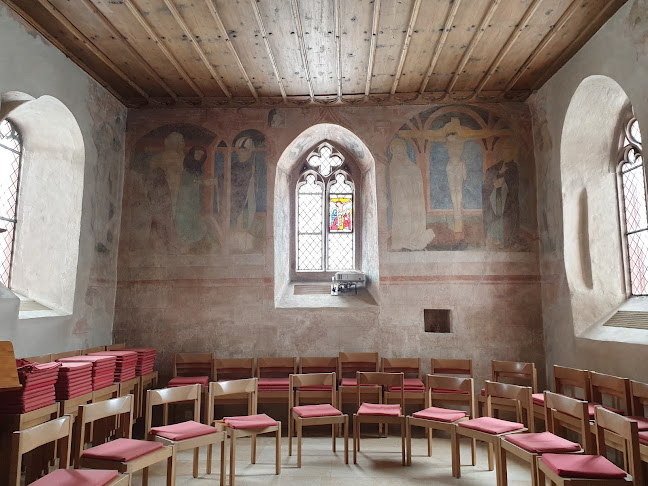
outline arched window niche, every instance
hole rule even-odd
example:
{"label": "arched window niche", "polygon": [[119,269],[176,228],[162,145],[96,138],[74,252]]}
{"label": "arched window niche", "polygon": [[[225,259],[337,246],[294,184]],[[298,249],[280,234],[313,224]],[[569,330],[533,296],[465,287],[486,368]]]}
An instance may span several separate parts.
{"label": "arched window niche", "polygon": [[56,98],[45,95],[36,99],[26,93],[8,92],[0,95],[0,120],[9,120],[20,133],[22,141],[22,164],[11,281],[11,290],[21,298],[20,318],[68,315],[73,312],[76,286],[83,198],[85,151],[82,135],[76,119],[66,106]]}
{"label": "arched window niche", "polygon": [[[375,161],[365,144],[350,130],[335,124],[320,124],[308,128],[292,141],[280,156],[277,166],[274,195],[274,239],[275,307],[346,307],[353,308],[376,305],[375,297],[379,281],[378,250],[378,234]],[[314,251],[321,256],[321,264],[300,265],[298,261],[299,230],[297,209],[300,197],[299,188],[306,196],[308,187],[314,191],[307,196],[320,201],[312,206],[315,211],[314,217],[319,223],[303,229],[309,239],[322,242]],[[352,268],[364,272],[367,279],[366,289],[361,289],[356,300],[330,296],[331,276],[338,270]],[[352,195],[352,221],[348,221],[345,229],[344,221],[331,233],[332,198]],[[348,259],[342,262],[328,258],[327,246],[332,247],[334,238],[341,238],[353,245],[351,263]],[[316,295],[299,295],[294,286],[301,283],[321,283],[321,292]],[[322,168],[317,165],[324,154],[323,164],[332,164]],[[326,285],[330,293],[325,293]]]}

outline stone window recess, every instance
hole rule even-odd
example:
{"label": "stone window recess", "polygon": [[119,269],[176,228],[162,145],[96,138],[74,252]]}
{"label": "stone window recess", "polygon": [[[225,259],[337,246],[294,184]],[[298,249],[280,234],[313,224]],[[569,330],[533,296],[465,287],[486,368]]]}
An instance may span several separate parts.
{"label": "stone window recess", "polygon": [[15,127],[7,120],[2,120],[0,124],[0,229],[3,233],[0,233],[0,282],[7,287],[11,285],[11,281],[17,214],[17,207],[20,182],[22,146],[21,138]]}
{"label": "stone window recess", "polygon": [[451,318],[451,311],[448,309],[424,309],[424,331],[434,333],[452,333]]}
{"label": "stone window recess", "polygon": [[308,155],[296,188],[296,272],[317,272],[355,269],[355,187],[349,171],[343,168],[344,157],[328,143],[324,142],[315,150]]}
{"label": "stone window recess", "polygon": [[621,197],[623,212],[621,219],[625,222],[624,235],[626,240],[628,264],[632,295],[648,295],[648,222],[646,192],[646,176],[643,162],[641,134],[637,120],[633,115],[625,125],[622,136],[623,148],[618,172],[620,177]]}

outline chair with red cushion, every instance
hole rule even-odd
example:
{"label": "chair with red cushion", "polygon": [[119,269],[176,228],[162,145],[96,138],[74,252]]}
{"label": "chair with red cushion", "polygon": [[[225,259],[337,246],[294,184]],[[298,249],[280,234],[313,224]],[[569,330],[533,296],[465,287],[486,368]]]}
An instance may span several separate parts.
{"label": "chair with red cushion", "polygon": [[173,373],[173,377],[169,382],[168,387],[183,386],[194,384],[200,384],[206,388],[209,382],[214,378],[213,365],[213,355],[210,353],[176,353],[174,357]]}
{"label": "chair with red cushion", "polygon": [[[138,471],[142,471],[142,486],[147,486],[148,480],[149,467],[154,464],[167,461],[167,485],[173,485],[173,449],[158,442],[132,439],[132,421],[134,401],[132,394],[126,396],[79,406],[79,410],[75,425],[77,429],[75,437],[79,444],[78,450],[79,454],[75,459],[75,466],[93,469],[108,469],[131,475]],[[99,437],[96,426],[93,431],[93,445],[102,441],[108,441],[84,450],[86,430],[91,428],[93,423],[103,419],[117,420],[118,427],[113,431],[108,432],[112,437]]]}
{"label": "chair with red cushion", "polygon": [[[337,374],[339,382],[338,393],[338,409],[342,411],[345,403],[356,404],[356,371],[369,372],[379,372],[379,357],[378,353],[370,352],[354,352],[352,353],[340,352],[338,358],[338,372]],[[382,391],[381,387],[371,386],[365,386],[361,392],[364,399],[381,403],[382,401]]]}
{"label": "chair with red cushion", "polygon": [[[566,454],[573,453],[584,453],[590,448],[589,417],[587,402],[545,391],[546,417],[547,432],[534,433],[514,434],[506,436],[501,440],[501,486],[507,486],[506,452],[510,452],[531,465],[532,486],[539,485],[536,466],[537,460],[544,453]],[[585,448],[581,447],[581,444],[569,441],[554,433],[562,428],[561,418],[567,416],[577,418],[580,424],[580,432]]]}
{"label": "chair with red cushion", "polygon": [[[344,425],[345,464],[348,464],[348,415],[343,414],[335,407],[336,401],[336,373],[313,373],[311,374],[294,374],[290,376],[289,416],[289,455],[292,455],[292,443],[293,429],[297,429],[297,440],[298,454],[297,467],[301,468],[302,436],[302,426],[332,425],[332,451],[336,452],[336,425]],[[311,389],[318,388],[322,390],[327,389],[328,397],[323,403],[312,405],[306,405],[296,406],[296,396],[299,390],[304,388]]]}
{"label": "chair with red cushion", "polygon": [[[553,365],[553,369],[554,393],[589,402],[591,401],[591,391],[589,371],[556,365]],[[534,414],[537,419],[545,420],[545,414],[544,393],[533,393]],[[579,433],[579,424],[577,420],[570,424],[567,420],[564,425],[571,430]]]}
{"label": "chair with red cushion", "polygon": [[[405,377],[404,382],[405,403],[425,405],[425,385],[422,380],[421,363],[420,358],[382,358],[381,360],[381,371],[388,373],[394,373],[403,372]],[[400,392],[396,387],[388,387],[384,392],[383,403],[398,403]]]}
{"label": "chair with red cushion", "polygon": [[[472,378],[426,375],[425,380],[426,394],[425,409],[407,417],[407,464],[411,466],[411,426],[425,427],[428,440],[428,456],[431,456],[432,449],[431,444],[433,429],[449,432],[452,445],[457,441],[456,432],[456,426],[458,422],[475,418],[474,383]],[[468,399],[468,411],[435,407],[437,403],[432,397],[431,391],[437,389],[452,390]],[[456,465],[453,461],[452,468],[453,476],[456,476]],[[475,455],[475,441],[472,441],[473,462]]]}
{"label": "chair with red cushion", "polygon": [[72,417],[67,415],[24,430],[13,432],[10,465],[9,486],[21,486],[22,455],[46,444],[58,442],[60,453],[59,468],[30,484],[36,486],[126,486],[130,484],[128,475],[123,475],[111,470],[80,470],[68,469],[70,464],[71,440],[73,425]]}
{"label": "chair with red cushion", "polygon": [[[299,374],[336,373],[337,377],[338,365],[338,357],[299,357]],[[294,398],[294,406],[299,406],[303,404],[319,404],[328,401],[331,390],[331,388],[337,388],[337,382],[332,386],[301,387],[296,390]],[[337,407],[337,401],[333,405]],[[336,401],[337,399],[337,391],[336,393]]]}
{"label": "chair with red cushion", "polygon": [[[598,405],[595,409],[595,422],[597,430],[598,455],[580,454],[557,454],[547,453],[542,455],[537,461],[538,480],[540,484],[544,485],[547,479],[558,486],[583,484],[589,486],[643,485],[637,422],[626,418]],[[624,462],[628,467],[630,474],[615,465],[606,458],[607,452],[606,443],[608,434],[623,442]]]}
{"label": "chair with red cushion", "polygon": [[269,358],[257,358],[258,398],[257,396],[258,403],[273,403],[288,404],[289,400],[289,376],[297,372],[297,357],[271,357]]}
{"label": "chair with red cushion", "polygon": [[[354,465],[357,463],[357,454],[360,450],[360,438],[361,424],[365,423],[386,424],[393,423],[400,424],[402,448],[402,466],[406,465],[405,448],[406,422],[404,414],[404,373],[362,372],[358,371],[356,374],[356,401],[358,408],[357,412],[353,416]],[[390,387],[397,387],[400,391],[400,399],[398,404],[383,404],[365,403],[361,401],[361,390],[367,386]]]}
{"label": "chair with red cushion", "polygon": [[[225,485],[225,434],[223,425],[216,427],[200,423],[202,390],[199,384],[147,391],[147,406],[145,418],[145,433],[148,440],[156,441],[173,448],[174,467],[173,476],[174,484],[176,475],[175,460],[178,452],[193,449],[193,477],[198,478],[199,460],[199,450],[201,446],[209,446],[207,458],[206,473],[211,474],[212,459],[211,454],[213,444],[220,443],[221,449],[220,485]],[[174,424],[168,426],[168,405],[176,403],[188,403],[193,403],[193,420]],[[163,426],[152,427],[153,407],[163,405]]]}
{"label": "chair with red cushion", "polygon": [[[626,378],[590,371],[591,402],[589,404],[590,421],[594,421],[594,413],[596,406],[600,405],[618,414],[626,416],[631,415],[630,380]],[[613,435],[608,434],[607,439],[607,445],[616,449],[621,449],[623,446],[623,441],[619,438]],[[598,430],[595,424],[591,423],[591,434],[596,435]]]}
{"label": "chair with red cushion", "polygon": [[[524,423],[524,410],[532,410],[532,388],[515,385],[486,381],[485,391],[486,403],[486,416],[461,422],[456,425],[457,440],[452,448],[453,462],[456,466],[456,478],[460,477],[460,453],[459,440],[462,436],[469,437],[488,444],[488,470],[493,471],[493,455],[496,451],[495,458],[496,474],[499,481],[501,467],[500,462],[501,453],[500,448],[501,438],[507,435],[529,431],[534,433],[534,422],[532,414],[528,416],[528,429]],[[499,406],[515,410],[517,423],[493,418],[493,402],[496,398]]]}
{"label": "chair with red cushion", "polygon": [[227,435],[230,439],[230,486],[234,486],[235,482],[236,450],[236,438],[251,437],[251,463],[256,464],[256,437],[261,434],[274,433],[276,438],[275,443],[275,466],[277,476],[281,471],[281,423],[264,414],[257,414],[258,378],[235,380],[223,382],[211,382],[209,386],[209,403],[213,404],[215,399],[230,396],[247,396],[248,416],[226,417],[222,420],[214,421],[214,407],[209,407],[207,411],[207,424],[225,424]]}
{"label": "chair with red cushion", "polygon": [[631,380],[630,383],[631,405],[631,410],[632,416],[628,418],[638,421],[639,438],[640,442],[640,455],[642,461],[648,463],[648,420],[646,410],[648,407],[648,384]]}

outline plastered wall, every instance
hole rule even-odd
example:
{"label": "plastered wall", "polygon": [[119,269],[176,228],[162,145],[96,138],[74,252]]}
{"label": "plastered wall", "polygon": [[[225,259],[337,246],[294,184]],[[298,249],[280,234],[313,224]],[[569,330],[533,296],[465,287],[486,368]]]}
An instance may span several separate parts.
{"label": "plastered wall", "polygon": [[[547,366],[548,372],[554,364],[579,367],[647,381],[648,371],[644,364],[648,358],[647,333],[619,329],[603,338],[597,335],[597,325],[624,300],[620,239],[616,213],[613,134],[617,113],[606,113],[602,106],[622,107],[626,95],[633,107],[643,133],[648,132],[648,94],[645,81],[648,77],[648,3],[644,0],[634,0],[626,3],[565,66],[543,86],[529,103],[533,113],[535,157],[537,170],[538,214],[541,254],[542,300]],[[585,118],[579,130],[565,129],[572,98]],[[579,87],[592,88],[589,98],[573,97]],[[573,148],[573,139],[584,140],[576,154]],[[607,161],[598,155],[607,151]]]}
{"label": "plastered wall", "polygon": [[[66,296],[66,301],[72,312],[64,316],[17,320],[14,306],[0,306],[0,339],[13,341],[17,356],[29,356],[111,343],[115,295],[117,250],[121,212],[121,197],[123,177],[123,158],[126,109],[71,61],[34,31],[4,5],[0,3],[0,94],[17,90],[37,99],[45,94],[56,98],[72,113],[81,131],[84,151],[83,163],[82,188],[70,188],[63,184],[50,185],[41,197],[47,198],[50,190],[49,211],[61,210],[56,203],[74,191],[82,191],[80,234],[78,238],[78,262],[73,300]],[[38,134],[29,134],[31,138],[23,141],[31,156],[40,151],[40,160],[47,163],[46,142],[56,144],[56,140],[37,139]],[[53,281],[64,276],[54,275],[42,276]],[[43,247],[47,247],[48,234],[42,234]],[[79,177],[75,175],[68,183],[79,183]]]}

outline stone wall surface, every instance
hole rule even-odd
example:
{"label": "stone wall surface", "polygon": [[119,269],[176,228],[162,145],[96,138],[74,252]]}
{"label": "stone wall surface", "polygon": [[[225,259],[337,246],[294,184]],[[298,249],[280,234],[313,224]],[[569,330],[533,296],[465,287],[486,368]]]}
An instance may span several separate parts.
{"label": "stone wall surface", "polygon": [[[63,184],[48,188],[52,191],[49,210],[55,212],[61,209],[56,202],[65,198],[65,193],[82,190],[81,218],[78,245],[78,261],[73,303],[67,315],[17,320],[15,312],[1,314],[2,326],[0,338],[13,341],[17,356],[28,356],[77,349],[110,343],[112,339],[116,281],[118,240],[120,227],[126,109],[102,87],[4,5],[0,3],[0,94],[16,91],[37,99],[47,95],[55,98],[65,106],[76,120],[83,139],[84,154],[82,178],[70,178],[69,184],[80,183],[82,187],[72,188]],[[48,163],[47,146],[58,142],[43,135],[31,134],[23,142],[32,159]],[[62,276],[48,275],[53,283]],[[43,242],[46,248],[48,234],[42,234]]]}

